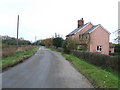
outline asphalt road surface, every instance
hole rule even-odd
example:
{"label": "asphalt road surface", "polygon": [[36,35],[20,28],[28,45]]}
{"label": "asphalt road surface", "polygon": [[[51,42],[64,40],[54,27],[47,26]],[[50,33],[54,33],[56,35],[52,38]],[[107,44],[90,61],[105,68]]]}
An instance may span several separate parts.
{"label": "asphalt road surface", "polygon": [[17,65],[7,70],[2,73],[2,87],[5,88],[93,88],[93,87],[85,77],[81,74],[66,60],[65,59],[60,53],[52,51],[43,47],[40,47],[40,48],[32,57]]}

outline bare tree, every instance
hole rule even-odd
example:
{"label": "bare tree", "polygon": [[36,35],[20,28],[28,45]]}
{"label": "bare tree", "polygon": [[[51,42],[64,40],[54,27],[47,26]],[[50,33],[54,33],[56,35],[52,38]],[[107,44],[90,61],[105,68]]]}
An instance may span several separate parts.
{"label": "bare tree", "polygon": [[116,38],[114,39],[119,45],[120,43],[120,29],[117,30],[113,33],[116,33]]}

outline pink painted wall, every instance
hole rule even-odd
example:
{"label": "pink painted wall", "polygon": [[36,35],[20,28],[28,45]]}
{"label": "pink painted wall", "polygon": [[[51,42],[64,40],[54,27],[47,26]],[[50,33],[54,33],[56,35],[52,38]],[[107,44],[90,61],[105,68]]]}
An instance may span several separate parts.
{"label": "pink painted wall", "polygon": [[[95,29],[94,31],[90,33],[90,44],[89,51],[92,52],[96,52],[103,54],[109,55],[109,33],[104,30],[100,25],[97,29],[96,27],[96,31]],[[97,52],[99,51],[97,51],[97,46],[98,46],[101,45],[102,47],[102,51]]]}

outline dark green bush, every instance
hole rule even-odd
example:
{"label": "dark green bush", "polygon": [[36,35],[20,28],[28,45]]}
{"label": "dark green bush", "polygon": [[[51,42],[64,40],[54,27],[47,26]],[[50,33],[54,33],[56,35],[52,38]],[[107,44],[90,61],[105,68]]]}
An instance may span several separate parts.
{"label": "dark green bush", "polygon": [[120,44],[116,44],[115,47],[115,51],[116,53],[120,53]]}
{"label": "dark green bush", "polygon": [[61,47],[62,47],[63,41],[64,41],[62,37],[55,37],[57,38],[53,38],[53,44],[56,48]]}
{"label": "dark green bush", "polygon": [[116,72],[120,73],[118,65],[120,65],[120,56],[111,56],[97,53],[87,52],[73,51],[72,50],[72,54],[77,57],[80,58],[81,58],[87,61],[92,64],[97,65],[95,66],[99,66],[108,70],[112,70],[111,69]]}

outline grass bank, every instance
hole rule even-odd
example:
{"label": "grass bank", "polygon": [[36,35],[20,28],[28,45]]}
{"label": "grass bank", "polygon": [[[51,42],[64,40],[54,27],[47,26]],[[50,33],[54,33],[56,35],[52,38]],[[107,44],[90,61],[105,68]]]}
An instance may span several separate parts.
{"label": "grass bank", "polygon": [[76,57],[72,55],[67,54],[63,54],[64,57],[71,62],[74,66],[75,68],[76,66],[77,70],[87,77],[93,85],[97,88],[118,88],[119,81],[120,77],[119,77],[111,72],[109,72],[101,68],[88,63],[83,60]]}
{"label": "grass bank", "polygon": [[7,68],[15,65],[23,61],[33,55],[38,49],[38,47],[32,49],[19,52],[14,55],[10,57],[5,58],[1,60],[0,61],[0,68],[2,68],[2,70],[6,69]]}

